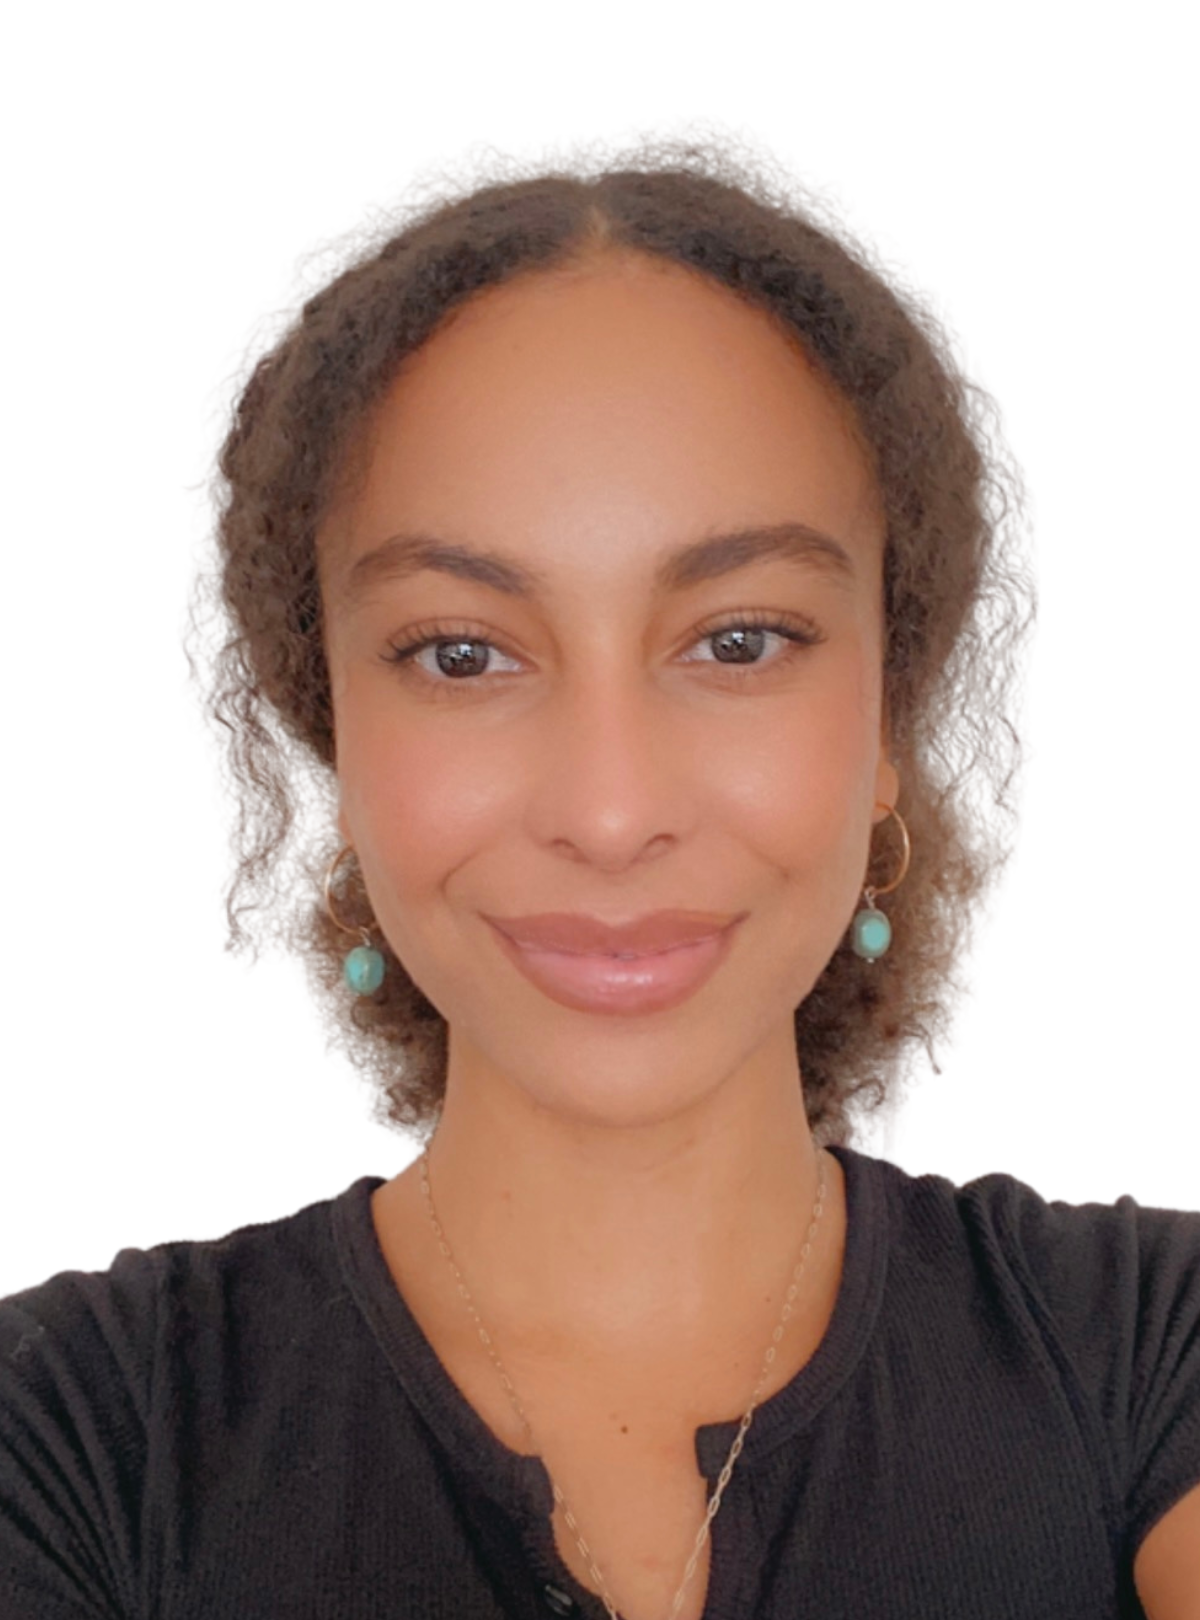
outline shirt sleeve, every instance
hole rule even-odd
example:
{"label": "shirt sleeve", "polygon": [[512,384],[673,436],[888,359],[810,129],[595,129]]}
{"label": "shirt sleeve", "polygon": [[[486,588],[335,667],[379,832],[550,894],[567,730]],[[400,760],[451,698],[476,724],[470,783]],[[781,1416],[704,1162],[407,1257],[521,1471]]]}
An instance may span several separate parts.
{"label": "shirt sleeve", "polygon": [[1200,1213],[1144,1207],[1126,1194],[1113,1205],[1046,1202],[1020,1182],[1019,1191],[1005,1213],[1026,1278],[1043,1315],[1056,1356],[1068,1364],[1071,1379],[1104,1447],[1119,1508],[1124,1557],[1130,1565],[1144,1537],[1174,1504],[1200,1483]]}
{"label": "shirt sleeve", "polygon": [[141,1519],[156,1302],[153,1260],[145,1251],[121,1250],[108,1272],[65,1271],[36,1286],[0,1300],[0,1613],[7,1620],[131,1620],[140,1615]]}

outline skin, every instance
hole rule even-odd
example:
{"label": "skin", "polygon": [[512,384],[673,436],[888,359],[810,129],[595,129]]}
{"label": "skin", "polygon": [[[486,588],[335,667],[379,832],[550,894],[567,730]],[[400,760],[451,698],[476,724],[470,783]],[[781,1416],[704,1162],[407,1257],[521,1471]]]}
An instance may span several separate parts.
{"label": "skin", "polygon": [[[543,1458],[581,1517],[627,1613],[665,1613],[703,1513],[706,1491],[695,1467],[694,1427],[742,1416],[809,1221],[817,1178],[791,1021],[858,907],[872,825],[897,798],[881,695],[883,527],[872,473],[841,402],[769,320],[717,286],[657,260],[604,253],[566,272],[533,275],[474,299],[409,360],[373,421],[363,479],[319,537],[344,839],[357,849],[379,926],[450,1027],[447,1100],[430,1156],[440,1218],[508,1372],[537,1416]],[[583,909],[617,920],[665,907],[749,913],[720,972],[680,1008],[626,1020],[569,1010],[541,995],[502,955],[481,915]],[[372,1218],[393,1277],[460,1389],[512,1449],[527,1449],[431,1233],[414,1165],[373,1194]],[[853,581],[769,560],[662,598],[650,586],[655,563],[674,546],[720,530],[797,518],[837,539],[853,559]],[[345,590],[352,564],[399,530],[420,530],[537,565],[552,583],[536,605],[435,572],[381,582],[352,601]],[[835,1307],[845,1241],[845,1187],[828,1154],[826,1209],[764,1400],[812,1357]],[[1136,1559],[1137,1589],[1154,1620],[1198,1616],[1193,1552],[1200,1526],[1200,1488],[1159,1521]],[[788,658],[773,636],[737,685],[697,629],[751,609],[805,615],[823,638]],[[494,642],[497,674],[452,682],[425,652],[426,682],[385,660],[414,624],[435,619]],[[558,1547],[578,1579],[591,1581],[556,1507]],[[707,1546],[681,1615],[700,1615],[707,1581]]]}
{"label": "skin", "polygon": [[[429,1159],[439,1218],[506,1366],[584,1380],[594,1396],[648,1388],[711,1421],[743,1412],[812,1214],[817,1178],[792,1019],[860,905],[872,825],[898,797],[882,709],[882,519],[870,464],[838,396],[768,318],[709,280],[645,256],[602,252],[565,271],[539,272],[475,297],[408,360],[374,417],[362,476],[321,530],[319,551],[335,719],[342,837],[356,848],[379,927],[449,1025],[448,1096]],[[720,971],[678,1008],[630,1019],[580,1012],[550,1001],[505,958],[481,915],[580,910],[618,919],[670,907],[748,914]],[[659,597],[650,580],[663,555],[712,531],[798,519],[837,539],[853,560],[853,578],[773,559]],[[464,1352],[477,1334],[431,1234],[415,1164],[374,1194],[374,1222],[397,1277]],[[551,583],[536,603],[430,570],[348,594],[350,567],[397,531],[419,531],[538,567]],[[822,640],[802,648],[768,634],[757,666],[723,666],[699,630],[749,609],[815,620]],[[825,1325],[836,1293],[846,1218],[839,1166],[823,1156],[830,1194],[795,1319]],[[386,661],[389,650],[430,621],[493,644],[489,673],[453,680],[426,648],[419,670]]]}

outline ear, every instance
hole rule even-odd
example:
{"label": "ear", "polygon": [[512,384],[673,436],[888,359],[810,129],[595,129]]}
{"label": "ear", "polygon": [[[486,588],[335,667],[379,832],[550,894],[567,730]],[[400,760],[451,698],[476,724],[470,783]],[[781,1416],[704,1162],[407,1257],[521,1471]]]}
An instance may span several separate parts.
{"label": "ear", "polygon": [[343,844],[348,845],[353,843],[350,833],[344,805],[340,801],[337,818],[337,825]]}
{"label": "ear", "polygon": [[894,766],[881,749],[875,782],[875,796],[877,808],[873,814],[872,821],[877,823],[886,818],[886,811],[877,807],[883,806],[889,809],[896,805],[900,787],[899,776]]}

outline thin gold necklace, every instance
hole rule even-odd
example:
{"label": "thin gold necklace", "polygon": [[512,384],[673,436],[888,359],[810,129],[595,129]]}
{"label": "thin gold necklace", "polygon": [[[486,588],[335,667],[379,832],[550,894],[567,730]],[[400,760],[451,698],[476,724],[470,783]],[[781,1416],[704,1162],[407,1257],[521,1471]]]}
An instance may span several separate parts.
{"label": "thin gold necklace", "polygon": [[[818,1165],[819,1185],[812,1220],[770,1344],[766,1352],[762,1371],[719,1478],[672,1604],[669,1620],[676,1620],[686,1590],[694,1574],[736,1460],[740,1453],[763,1387],[772,1365],[810,1253],[812,1240],[823,1211],[826,1187],[823,1151],[814,1145],[814,1157]],[[436,1215],[429,1178],[428,1147],[421,1154],[421,1181],[425,1202],[439,1246],[453,1271],[459,1292],[474,1319],[482,1341],[535,1453],[539,1450],[532,1428],[462,1277]],[[563,1493],[551,1477],[553,1492],[605,1605],[610,1620],[621,1620],[608,1588]]]}

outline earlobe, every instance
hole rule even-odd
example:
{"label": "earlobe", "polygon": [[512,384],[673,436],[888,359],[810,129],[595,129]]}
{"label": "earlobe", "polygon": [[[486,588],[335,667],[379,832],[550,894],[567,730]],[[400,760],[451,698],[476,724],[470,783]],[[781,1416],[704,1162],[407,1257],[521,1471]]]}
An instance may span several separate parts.
{"label": "earlobe", "polygon": [[343,844],[350,845],[352,842],[350,835],[344,807],[340,803],[337,818],[337,825]]}

